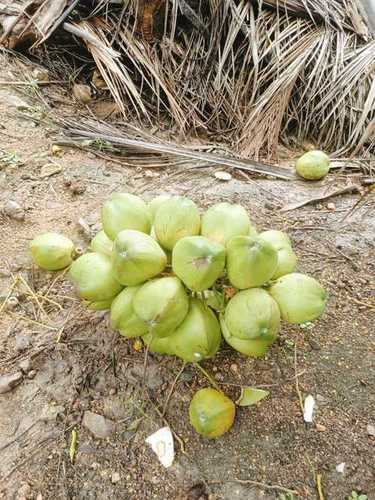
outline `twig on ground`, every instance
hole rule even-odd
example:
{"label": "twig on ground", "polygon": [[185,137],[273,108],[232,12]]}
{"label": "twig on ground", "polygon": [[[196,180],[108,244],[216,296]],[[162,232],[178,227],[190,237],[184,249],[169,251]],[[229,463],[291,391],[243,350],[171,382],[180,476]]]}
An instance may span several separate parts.
{"label": "twig on ground", "polygon": [[193,363],[195,367],[199,369],[202,373],[208,380],[212,386],[216,388],[218,391],[223,392],[218,385],[205,369],[198,363]]}
{"label": "twig on ground", "polygon": [[255,486],[268,490],[274,490],[281,491],[292,494],[297,495],[299,495],[299,492],[279,485],[273,485],[256,481],[252,480],[231,479],[233,480],[213,481],[211,481],[207,484],[222,484],[227,482],[231,482],[235,483],[244,484]]}
{"label": "twig on ground", "polygon": [[178,381],[178,380],[185,368],[187,363],[185,362],[183,362],[182,366],[175,378],[172,384],[166,399],[164,403],[162,412],[163,418],[165,414],[166,413],[169,402],[172,395],[175,387]]}
{"label": "twig on ground", "polygon": [[295,342],[294,349],[294,360],[295,380],[295,384],[296,390],[298,397],[301,410],[302,414],[302,418],[304,414],[304,407],[302,395],[299,387],[299,383],[297,367],[297,345]]}
{"label": "twig on ground", "polygon": [[324,500],[324,496],[322,488],[322,478],[321,474],[317,474],[316,477],[316,485],[319,498],[319,500]]}

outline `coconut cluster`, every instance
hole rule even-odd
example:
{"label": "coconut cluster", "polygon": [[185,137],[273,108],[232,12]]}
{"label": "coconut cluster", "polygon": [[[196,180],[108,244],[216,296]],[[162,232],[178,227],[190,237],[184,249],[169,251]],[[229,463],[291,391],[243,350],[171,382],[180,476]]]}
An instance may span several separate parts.
{"label": "coconut cluster", "polygon": [[[36,237],[31,244],[32,258],[37,265],[48,270],[58,270],[70,266],[68,275],[75,286],[78,295],[91,310],[109,310],[111,326],[126,338],[140,337],[151,352],[179,357],[186,362],[196,363],[215,356],[224,340],[234,349],[250,358],[264,356],[277,337],[281,321],[298,324],[314,321],[324,312],[327,296],[323,287],[312,277],[296,272],[297,259],[288,236],[283,232],[275,230],[258,232],[245,209],[238,204],[220,203],[212,206],[201,215],[197,205],[190,199],[177,196],[159,196],[147,204],[139,197],[126,193],[115,193],[103,204],[101,216],[103,229],[92,240],[88,252],[75,259],[74,245],[69,239],[53,232]],[[192,399],[190,414],[192,424],[200,433],[209,437],[216,437],[226,431],[233,423],[234,407],[224,394],[211,389]],[[218,415],[227,415],[227,420],[220,422]]]}

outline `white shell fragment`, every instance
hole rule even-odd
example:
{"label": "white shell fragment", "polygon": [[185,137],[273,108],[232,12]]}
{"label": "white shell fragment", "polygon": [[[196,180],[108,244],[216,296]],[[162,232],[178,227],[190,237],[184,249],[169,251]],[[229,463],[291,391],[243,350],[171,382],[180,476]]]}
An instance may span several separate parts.
{"label": "white shell fragment", "polygon": [[346,463],[345,465],[345,463],[341,463],[336,466],[336,471],[341,474],[344,474],[345,468]]}
{"label": "white shell fragment", "polygon": [[232,179],[232,175],[230,173],[223,171],[218,171],[214,173],[214,176],[218,179],[224,181],[228,181]]}
{"label": "white shell fragment", "polygon": [[171,431],[169,427],[163,427],[148,437],[146,439],[146,443],[150,444],[152,449],[156,454],[161,464],[165,467],[170,467],[173,463],[175,454],[174,449],[174,445],[173,436]]}
{"label": "white shell fragment", "polygon": [[309,395],[308,395],[305,400],[304,405],[304,421],[308,423],[311,423],[313,419],[313,414],[315,403],[313,396]]}

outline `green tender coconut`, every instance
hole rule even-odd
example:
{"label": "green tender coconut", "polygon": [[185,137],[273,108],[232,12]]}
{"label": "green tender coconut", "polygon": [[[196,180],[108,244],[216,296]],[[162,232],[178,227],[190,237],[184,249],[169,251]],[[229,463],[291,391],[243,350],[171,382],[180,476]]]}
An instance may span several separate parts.
{"label": "green tender coconut", "polygon": [[[114,277],[112,269],[111,260],[107,255],[95,252],[82,255],[71,266],[69,273],[69,277],[75,285],[80,297],[91,303],[98,303],[102,302],[102,306],[106,309],[114,298],[119,294],[123,287]],[[92,308],[101,307],[97,304],[92,304]],[[103,306],[107,303],[107,307]]]}
{"label": "green tender coconut", "polygon": [[158,241],[166,250],[172,250],[178,240],[187,236],[194,236],[199,234],[200,230],[200,218],[199,211],[196,205],[192,200],[182,197],[177,196],[163,202],[158,209],[155,215],[154,224],[154,230]]}
{"label": "green tender coconut", "polygon": [[90,248],[92,251],[102,253],[111,256],[112,252],[113,245],[113,241],[109,239],[105,232],[103,230],[99,232],[98,232],[92,240],[90,244]]}
{"label": "green tender coconut", "polygon": [[148,325],[135,314],[132,303],[135,293],[139,290],[140,286],[135,286],[133,287],[129,287],[123,290],[113,301],[111,306],[110,319],[111,327],[116,330],[119,330],[120,334],[126,338],[130,338],[144,335],[148,330]]}
{"label": "green tender coconut", "polygon": [[153,223],[154,221],[155,215],[157,211],[164,202],[173,198],[173,196],[169,195],[159,195],[151,200],[148,204],[148,206],[151,218],[151,222]]}
{"label": "green tender coconut", "polygon": [[102,211],[102,222],[103,228],[107,236],[113,241],[119,232],[128,229],[135,230],[149,234],[151,227],[151,217],[146,203],[140,197],[127,193],[115,193],[103,204]]}
{"label": "green tender coconut", "polygon": [[221,340],[221,333],[219,323],[214,313],[199,299],[191,299],[188,313],[183,321],[172,335],[168,337],[173,353],[182,359],[187,362],[198,362],[204,359],[214,357],[219,348]]}
{"label": "green tender coconut", "polygon": [[271,244],[257,237],[238,236],[230,240],[227,245],[227,270],[229,280],[234,287],[241,289],[251,288],[260,286],[269,281],[277,270],[278,260],[277,252]]}
{"label": "green tender coconut", "polygon": [[189,408],[190,423],[198,433],[208,438],[216,438],[222,435],[232,427],[235,416],[235,405],[227,396],[213,388],[205,388],[198,391],[192,398]]}
{"label": "green tender coconut", "polygon": [[63,269],[70,265],[72,261],[74,250],[74,243],[68,238],[60,234],[51,232],[42,234],[33,239],[30,245],[30,249],[33,261],[42,269],[50,271],[55,271]]}
{"label": "green tender coconut", "polygon": [[290,323],[296,324],[300,324],[313,321],[321,316],[325,310],[328,294],[318,281],[311,277],[300,273],[292,273],[279,278],[276,282],[269,290],[269,292],[278,304],[281,312],[282,319]]}
{"label": "green tender coconut", "polygon": [[318,180],[324,178],[328,173],[330,169],[330,161],[329,156],[325,153],[318,150],[313,150],[315,151],[310,151],[302,155],[296,162],[296,170],[299,175],[305,179],[310,180]]}
{"label": "green tender coconut", "polygon": [[236,236],[256,236],[256,229],[252,224],[246,210],[240,205],[223,202],[212,206],[202,215],[202,221],[201,234],[210,239],[225,246],[229,240]]}
{"label": "green tender coconut", "polygon": [[273,298],[264,290],[259,288],[255,288],[242,291],[236,294],[228,303],[225,312],[225,323],[229,331],[230,335],[238,339],[247,340],[261,339],[264,340],[273,340],[277,334],[280,324],[280,312],[277,304]]}
{"label": "green tender coconut", "polygon": [[142,337],[143,341],[148,347],[151,352],[161,354],[170,355],[174,355],[173,346],[170,341],[170,336],[161,338],[155,336],[151,334],[153,333],[148,333]]}
{"label": "green tender coconut", "polygon": [[224,314],[220,314],[220,324],[223,336],[225,340],[232,348],[241,353],[247,356],[256,358],[264,356],[267,352],[271,344],[275,341],[277,337],[277,332],[272,338],[271,336],[267,339],[258,338],[253,340],[248,339],[244,340],[231,335],[225,323]]}
{"label": "green tender coconut", "polygon": [[116,278],[122,285],[132,286],[140,284],[151,278],[159,274],[164,270],[167,263],[167,259],[166,255],[157,242],[150,236],[142,232],[131,230],[124,230],[119,233],[113,243],[112,258],[113,271]]}
{"label": "green tender coconut", "polygon": [[284,275],[291,273],[295,270],[297,262],[297,258],[292,248],[290,240],[286,233],[280,231],[274,230],[271,230],[263,232],[258,236],[263,240],[269,242],[277,252],[278,258],[278,264],[276,270],[272,276],[273,281],[274,280]]}
{"label": "green tender coconut", "polygon": [[189,305],[188,297],[180,280],[175,277],[166,277],[149,281],[142,286],[135,295],[133,301],[133,307],[135,312],[142,320],[146,321],[151,332],[158,337],[165,337],[171,335],[184,319],[188,311]]}
{"label": "green tender coconut", "polygon": [[202,236],[184,237],[178,241],[173,249],[172,258],[172,268],[174,272],[183,282],[189,289],[196,292],[205,290],[211,287],[223,272],[225,265],[225,247]]}

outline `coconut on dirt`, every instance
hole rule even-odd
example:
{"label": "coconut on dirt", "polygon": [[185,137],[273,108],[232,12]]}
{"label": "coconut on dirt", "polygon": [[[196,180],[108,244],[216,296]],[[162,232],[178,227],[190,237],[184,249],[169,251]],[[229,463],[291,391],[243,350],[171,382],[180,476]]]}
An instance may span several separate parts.
{"label": "coconut on dirt", "polygon": [[151,236],[141,232],[133,230],[124,230],[119,233],[113,243],[112,258],[113,271],[116,278],[122,285],[133,286],[143,283],[149,279],[155,277],[163,271],[167,263],[167,259],[166,255],[158,243]]}
{"label": "coconut on dirt", "polygon": [[111,305],[110,316],[110,323],[112,328],[119,331],[122,336],[129,338],[141,336],[147,333],[148,329],[147,323],[138,317],[134,311],[132,303],[135,293],[139,290],[140,286],[135,286],[133,287],[129,287],[123,290],[113,301]]}
{"label": "coconut on dirt", "polygon": [[275,300],[280,308],[282,319],[290,323],[299,324],[314,321],[322,315],[325,309],[328,296],[327,292],[318,281],[311,277],[300,273],[291,273],[280,278],[270,287],[269,292]]}
{"label": "coconut on dirt", "polygon": [[157,211],[164,202],[173,198],[173,196],[171,195],[159,195],[151,200],[148,204],[148,206],[151,218],[151,222],[153,223],[154,221],[155,215]]}
{"label": "coconut on dirt", "polygon": [[241,236],[256,235],[256,230],[249,217],[245,209],[240,205],[223,202],[212,206],[202,215],[202,223],[201,234],[209,239],[221,244],[225,246],[230,239],[236,236]]}
{"label": "coconut on dirt", "polygon": [[231,239],[227,245],[227,270],[229,280],[233,286],[240,289],[244,289],[261,286],[270,280],[276,271],[278,263],[278,259],[277,252],[271,244],[257,237],[239,236]]}
{"label": "coconut on dirt", "polygon": [[140,197],[127,193],[114,193],[103,205],[101,214],[103,227],[106,234],[113,241],[119,232],[128,229],[135,230],[149,234],[151,227],[151,217],[146,203]]}
{"label": "coconut on dirt", "polygon": [[154,229],[157,239],[164,249],[172,250],[178,240],[187,236],[194,236],[199,234],[200,230],[200,216],[198,208],[192,200],[183,197],[175,196],[170,199],[163,202],[157,210],[154,219]]}
{"label": "coconut on dirt", "polygon": [[51,232],[42,234],[33,239],[30,245],[30,249],[33,261],[42,269],[50,271],[55,271],[63,269],[67,267],[72,263],[74,252],[74,243],[68,238],[58,233]]}
{"label": "coconut on dirt", "polygon": [[330,160],[329,156],[325,153],[321,151],[317,150],[313,150],[306,153],[301,156],[296,162],[295,168],[298,174],[303,178],[307,180],[318,180],[324,178],[328,173],[330,169]]}
{"label": "coconut on dirt", "polygon": [[133,307],[136,314],[147,323],[151,333],[157,337],[164,337],[172,334],[184,319],[188,311],[189,305],[189,300],[182,283],[177,277],[165,277],[152,280],[142,285],[135,295],[133,301]]}
{"label": "coconut on dirt", "polygon": [[112,301],[121,291],[123,287],[115,278],[113,272],[110,258],[106,255],[94,252],[81,255],[71,266],[69,273],[69,277],[75,285],[78,293],[81,298],[86,300],[93,309],[108,309]]}
{"label": "coconut on dirt", "polygon": [[273,275],[272,274],[272,279],[276,279],[284,275],[291,273],[295,270],[297,263],[297,257],[292,248],[291,242],[287,234],[281,231],[273,230],[262,232],[259,236],[259,238],[271,244],[277,253],[278,259],[277,267]]}
{"label": "coconut on dirt", "polygon": [[172,253],[172,268],[174,272],[189,289],[195,292],[206,290],[211,287],[224,271],[226,251],[223,246],[202,236],[184,237],[178,241],[175,246]]}
{"label": "coconut on dirt", "polygon": [[215,389],[211,388],[205,388],[196,392],[191,401],[189,409],[190,423],[199,434],[210,439],[219,437],[229,430],[233,424],[235,416],[235,405],[227,396]]}

